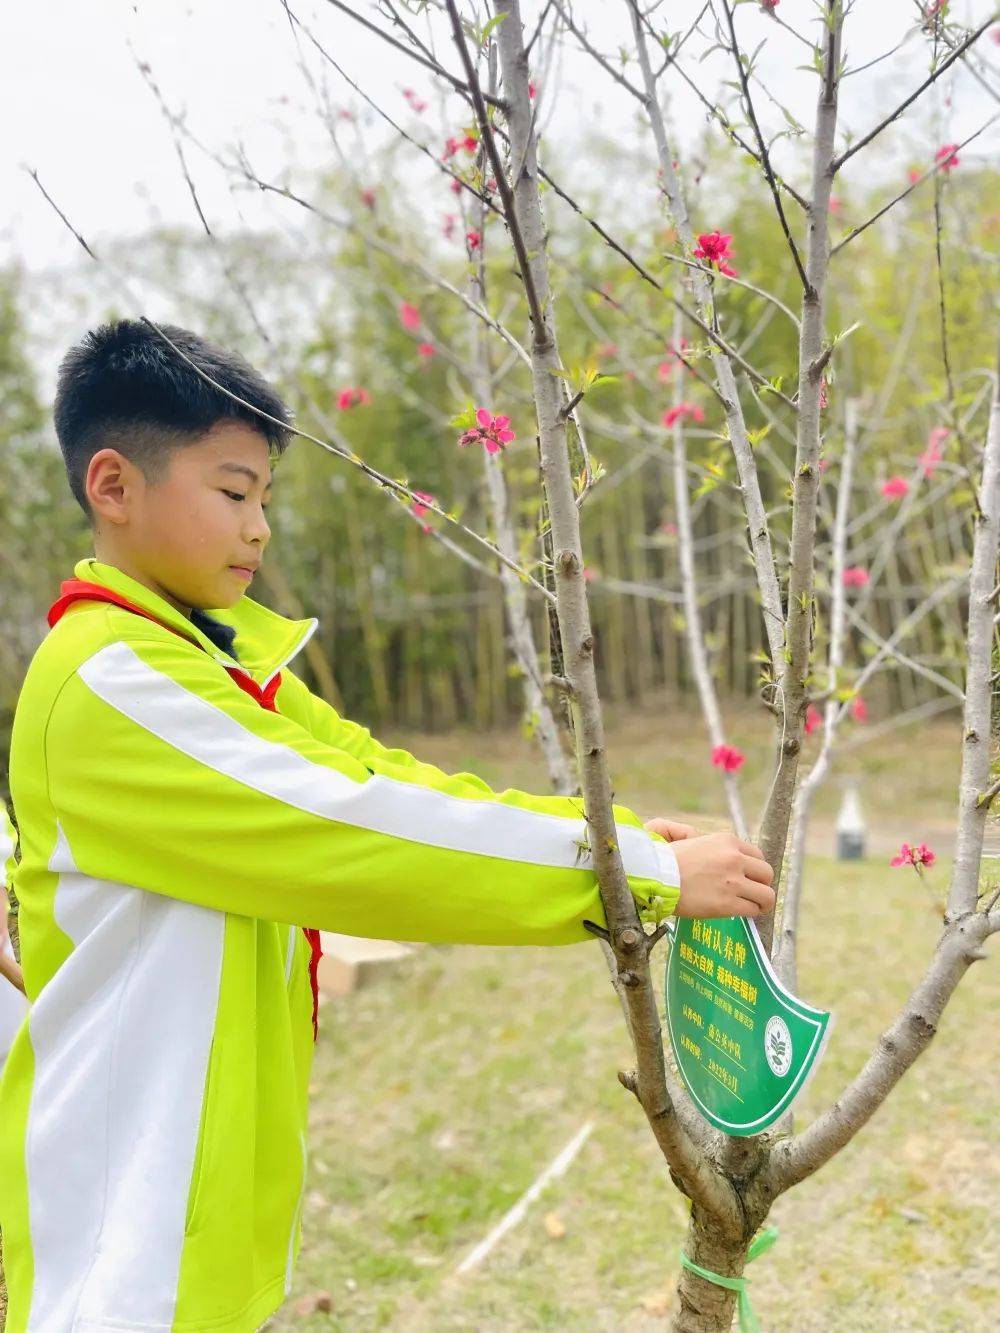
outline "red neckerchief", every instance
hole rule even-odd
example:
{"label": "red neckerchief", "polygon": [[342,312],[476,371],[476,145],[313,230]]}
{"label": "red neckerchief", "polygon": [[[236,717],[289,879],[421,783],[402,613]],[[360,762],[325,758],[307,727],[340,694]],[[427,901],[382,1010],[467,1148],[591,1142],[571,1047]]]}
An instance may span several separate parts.
{"label": "red neckerchief", "polygon": [[[74,578],[61,582],[59,599],[50,607],[47,616],[49,627],[54,626],[71,604],[79,600],[89,600],[109,602],[147,618],[171,630],[180,637],[187,637],[181,632],[119,594],[99,584]],[[281,672],[277,673],[264,689],[239,668],[222,664],[235,683],[267,710],[277,712],[274,697],[281,682]],[[313,1003],[312,1020],[315,1040],[318,1036],[318,966],[322,954],[320,930],[302,927],[311,949],[309,972]]]}

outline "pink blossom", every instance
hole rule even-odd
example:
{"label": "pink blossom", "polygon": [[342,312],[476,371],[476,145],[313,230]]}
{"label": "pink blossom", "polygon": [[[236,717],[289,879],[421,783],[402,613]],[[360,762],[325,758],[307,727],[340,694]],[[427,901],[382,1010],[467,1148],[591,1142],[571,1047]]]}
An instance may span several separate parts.
{"label": "pink blossom", "polygon": [[357,387],[345,387],[339,391],[337,398],[337,406],[340,411],[348,410],[356,406],[370,405],[372,397],[366,389]]}
{"label": "pink blossom", "polygon": [[990,37],[994,44],[1000,46],[1000,26],[990,29]]}
{"label": "pink blossom", "polygon": [[842,579],[843,586],[849,588],[861,588],[867,586],[870,581],[868,571],[864,568],[860,566],[847,567],[843,570]]}
{"label": "pink blossom", "polygon": [[938,149],[935,155],[935,161],[940,164],[940,167],[943,172],[949,172],[960,163],[957,154],[958,144],[953,143],[944,145]]}
{"label": "pink blossom", "polygon": [[356,119],[355,114],[351,109],[344,107],[338,109],[338,117],[342,120],[349,121],[353,121]]}
{"label": "pink blossom", "polygon": [[722,234],[716,230],[710,233],[698,234],[698,245],[693,252],[694,257],[705,260],[710,267],[715,266],[721,273],[735,278],[737,272],[726,262],[733,254],[730,243],[734,240],[732,234]]}
{"label": "pink blossom", "polygon": [[843,205],[841,200],[838,196],[831,194],[828,203],[828,210],[831,214],[836,215],[841,214]]}
{"label": "pink blossom", "polygon": [[590,583],[599,577],[599,572],[597,569],[587,566],[585,566],[582,572],[583,579],[586,583]]}
{"label": "pink blossom", "polygon": [[922,177],[924,173],[920,168],[910,168],[907,172],[908,181],[912,184],[916,184]]}
{"label": "pink blossom", "polygon": [[480,232],[476,230],[470,230],[466,232],[466,241],[470,250],[474,251],[480,248],[482,243],[482,236]]}
{"label": "pink blossom", "polygon": [[882,496],[891,500],[897,500],[902,498],[909,492],[909,483],[902,475],[893,475],[881,487]]}
{"label": "pink blossom", "polygon": [[826,472],[831,465],[831,460],[827,458],[820,458],[818,464],[820,473],[822,474]]}
{"label": "pink blossom", "polygon": [[535,82],[529,79],[528,86],[528,94],[530,100],[534,100],[537,95],[537,86]]}
{"label": "pink blossom", "polygon": [[773,15],[780,0],[760,0],[762,10]]}
{"label": "pink blossom", "polygon": [[661,419],[664,427],[670,428],[679,420],[689,419],[697,423],[702,423],[705,419],[703,410],[696,404],[687,402],[682,403],[665,411]]}
{"label": "pink blossom", "polygon": [[414,305],[407,301],[402,301],[398,308],[398,313],[400,321],[403,327],[409,331],[415,331],[420,327],[421,321],[421,317],[419,309]]}
{"label": "pink blossom", "polygon": [[942,458],[944,441],[950,433],[949,429],[945,427],[935,427],[929,433],[926,450],[919,456],[919,462],[925,479],[931,478]]}
{"label": "pink blossom", "polygon": [[364,205],[370,209],[374,209],[376,198],[376,192],[374,188],[366,188],[361,190],[361,198]]}
{"label": "pink blossom", "polygon": [[669,536],[673,536],[677,535],[678,529],[676,522],[670,521],[664,521],[660,526],[660,531]]}
{"label": "pink blossom", "polygon": [[617,344],[613,343],[605,343],[597,346],[595,350],[595,354],[598,359],[604,360],[617,358],[619,354],[619,348]]}
{"label": "pink blossom", "polygon": [[456,195],[460,194],[463,188],[463,185],[461,180],[457,178],[453,178],[450,183],[449,187],[452,193]]}
{"label": "pink blossom", "polygon": [[900,867],[906,865],[910,865],[919,870],[923,867],[931,868],[937,859],[935,854],[924,842],[915,847],[903,842],[900,851],[890,862],[891,867]]}
{"label": "pink blossom", "polygon": [[475,415],[477,425],[465,431],[458,440],[459,446],[463,447],[476,443],[481,443],[489,454],[500,453],[505,446],[516,438],[514,431],[510,429],[510,417],[503,415],[493,416],[486,408],[477,408]]}
{"label": "pink blossom", "polygon": [[433,358],[436,353],[436,349],[432,343],[424,341],[419,343],[417,349],[419,357],[425,360]]}
{"label": "pink blossom", "polygon": [[468,153],[474,153],[478,146],[478,139],[470,133],[462,136],[449,137],[446,141],[445,148],[442,158],[446,161],[457,154],[460,150],[464,150]]}
{"label": "pink blossom", "polygon": [[859,723],[865,723],[868,719],[869,714],[867,704],[861,695],[855,695],[851,704],[851,714],[854,720]]}
{"label": "pink blossom", "polygon": [[416,92],[410,88],[403,88],[403,95],[413,111],[420,114],[426,110],[428,105],[425,101],[421,100]]}
{"label": "pink blossom", "polygon": [[822,717],[818,709],[813,704],[809,704],[807,708],[804,724],[804,732],[808,735],[822,726]]}
{"label": "pink blossom", "polygon": [[713,765],[722,769],[728,773],[737,771],[745,761],[746,755],[737,748],[725,744],[721,744],[713,748],[711,755],[711,761]]}
{"label": "pink blossom", "polygon": [[446,239],[450,239],[453,234],[457,218],[456,214],[449,213],[444,215],[444,221],[442,227],[442,234]]}
{"label": "pink blossom", "polygon": [[[434,495],[418,490],[414,490],[413,494],[415,498],[411,506],[411,512],[418,518],[422,518],[428,511],[427,504],[437,504],[436,499]],[[423,524],[423,531],[428,534],[431,530],[430,524]]]}

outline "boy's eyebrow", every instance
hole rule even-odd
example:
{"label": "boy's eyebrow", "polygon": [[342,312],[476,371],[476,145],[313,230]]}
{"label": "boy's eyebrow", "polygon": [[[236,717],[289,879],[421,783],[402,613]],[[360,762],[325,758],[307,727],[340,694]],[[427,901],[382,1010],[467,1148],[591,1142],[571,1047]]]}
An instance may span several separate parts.
{"label": "boy's eyebrow", "polygon": [[[244,474],[256,483],[259,479],[258,473],[253,469],[246,465],[229,462],[224,462],[219,465],[219,470],[223,470],[237,472]],[[273,478],[265,485],[265,490],[270,489],[273,484]]]}

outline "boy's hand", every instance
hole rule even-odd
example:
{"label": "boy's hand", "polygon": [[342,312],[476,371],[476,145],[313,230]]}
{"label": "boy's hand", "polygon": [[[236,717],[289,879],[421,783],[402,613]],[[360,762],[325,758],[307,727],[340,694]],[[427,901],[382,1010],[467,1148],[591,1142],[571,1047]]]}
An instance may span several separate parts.
{"label": "boy's hand", "polygon": [[643,827],[673,842],[697,836],[697,831],[693,825],[671,819],[656,817],[645,822]]}
{"label": "boy's hand", "polygon": [[688,836],[677,842],[674,851],[681,877],[680,895],[675,912],[676,916],[698,918],[735,916],[756,917],[772,910],[775,903],[775,893],[771,887],[773,872],[757,845],[740,839],[730,831],[697,836]]}

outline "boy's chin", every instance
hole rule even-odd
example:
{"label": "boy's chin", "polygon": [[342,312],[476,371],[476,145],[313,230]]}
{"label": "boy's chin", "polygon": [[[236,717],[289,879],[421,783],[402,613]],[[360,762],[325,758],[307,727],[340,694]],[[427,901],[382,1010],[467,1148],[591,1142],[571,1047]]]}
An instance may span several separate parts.
{"label": "boy's chin", "polygon": [[221,610],[229,609],[237,604],[247,590],[247,585],[241,587],[220,589],[216,600],[200,608],[208,612],[214,609]]}
{"label": "boy's chin", "polygon": [[192,609],[208,612],[215,610],[226,610],[236,605],[247,590],[249,585],[234,577],[230,580],[221,580],[210,589],[203,589],[190,603]]}

